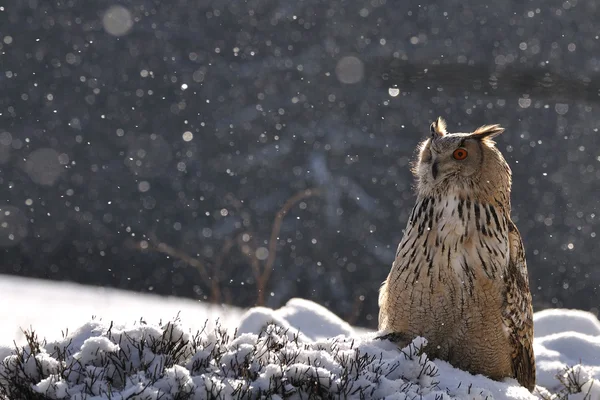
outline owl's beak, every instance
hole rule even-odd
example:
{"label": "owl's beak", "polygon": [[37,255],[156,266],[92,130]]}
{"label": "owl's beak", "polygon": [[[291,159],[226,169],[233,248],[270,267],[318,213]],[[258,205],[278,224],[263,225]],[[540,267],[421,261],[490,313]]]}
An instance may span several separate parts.
{"label": "owl's beak", "polygon": [[436,180],[439,171],[438,168],[438,164],[437,160],[434,160],[432,164],[431,170],[433,179]]}

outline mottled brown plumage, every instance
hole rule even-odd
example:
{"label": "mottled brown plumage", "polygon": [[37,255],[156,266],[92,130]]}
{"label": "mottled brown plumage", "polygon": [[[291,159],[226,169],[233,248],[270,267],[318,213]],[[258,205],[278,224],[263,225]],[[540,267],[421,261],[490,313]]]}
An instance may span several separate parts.
{"label": "mottled brown plumage", "polygon": [[510,217],[511,170],[491,139],[504,131],[499,125],[484,126],[471,133],[446,133],[446,123],[439,117],[431,126],[431,137],[422,143],[413,171],[417,180],[417,198],[390,272],[380,291],[379,328],[406,340],[422,335],[429,340],[425,350],[430,357],[446,360],[456,367],[497,380],[512,376],[531,391],[535,386],[535,363],[532,344],[533,336],[532,310],[526,263],[521,237]]}

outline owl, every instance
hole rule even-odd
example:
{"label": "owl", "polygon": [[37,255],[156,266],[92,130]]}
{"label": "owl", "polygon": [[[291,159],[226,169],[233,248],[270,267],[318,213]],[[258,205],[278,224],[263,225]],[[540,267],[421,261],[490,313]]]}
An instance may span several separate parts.
{"label": "owl", "polygon": [[510,216],[511,170],[492,139],[505,130],[498,125],[484,125],[471,133],[447,133],[444,119],[438,118],[431,126],[431,137],[420,144],[417,161],[413,165],[417,197],[389,274],[379,293],[379,329],[404,345],[418,335],[429,340],[425,350],[429,357],[448,361],[451,365],[475,374],[482,374],[496,380],[511,377],[531,391],[535,388],[535,362],[533,350],[533,315],[524,249],[520,235]]}

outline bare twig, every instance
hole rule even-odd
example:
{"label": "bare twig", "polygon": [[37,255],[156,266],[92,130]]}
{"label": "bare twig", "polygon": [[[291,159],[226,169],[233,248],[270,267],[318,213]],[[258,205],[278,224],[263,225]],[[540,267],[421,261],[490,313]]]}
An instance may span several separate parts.
{"label": "bare twig", "polygon": [[298,201],[314,196],[319,196],[321,193],[319,189],[313,188],[298,192],[287,200],[277,214],[273,223],[268,248],[268,256],[264,266],[263,272],[257,281],[257,292],[258,290],[257,305],[264,305],[264,293],[272,272],[274,263],[276,258],[277,246],[277,242],[281,228],[282,223],[285,216]]}
{"label": "bare twig", "polygon": [[208,273],[207,269],[204,263],[198,259],[191,256],[181,250],[174,248],[166,243],[160,241],[154,233],[147,234],[149,241],[145,241],[148,247],[142,246],[142,242],[128,242],[128,247],[130,247],[142,251],[153,251],[161,253],[182,261],[197,269],[202,279],[207,282],[212,280]]}
{"label": "bare twig", "polygon": [[154,249],[159,252],[180,260],[196,268],[199,272],[203,280],[210,280],[210,277],[205,266],[203,262],[189,255],[181,250],[174,248],[166,243],[160,241],[154,234],[150,234],[149,238]]}

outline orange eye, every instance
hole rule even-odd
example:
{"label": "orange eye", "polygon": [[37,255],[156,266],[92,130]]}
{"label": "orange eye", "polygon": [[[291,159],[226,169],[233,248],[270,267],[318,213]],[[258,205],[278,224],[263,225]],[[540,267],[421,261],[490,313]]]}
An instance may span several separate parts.
{"label": "orange eye", "polygon": [[468,154],[467,150],[463,148],[459,148],[454,151],[453,154],[454,159],[459,160],[463,160],[467,158]]}

